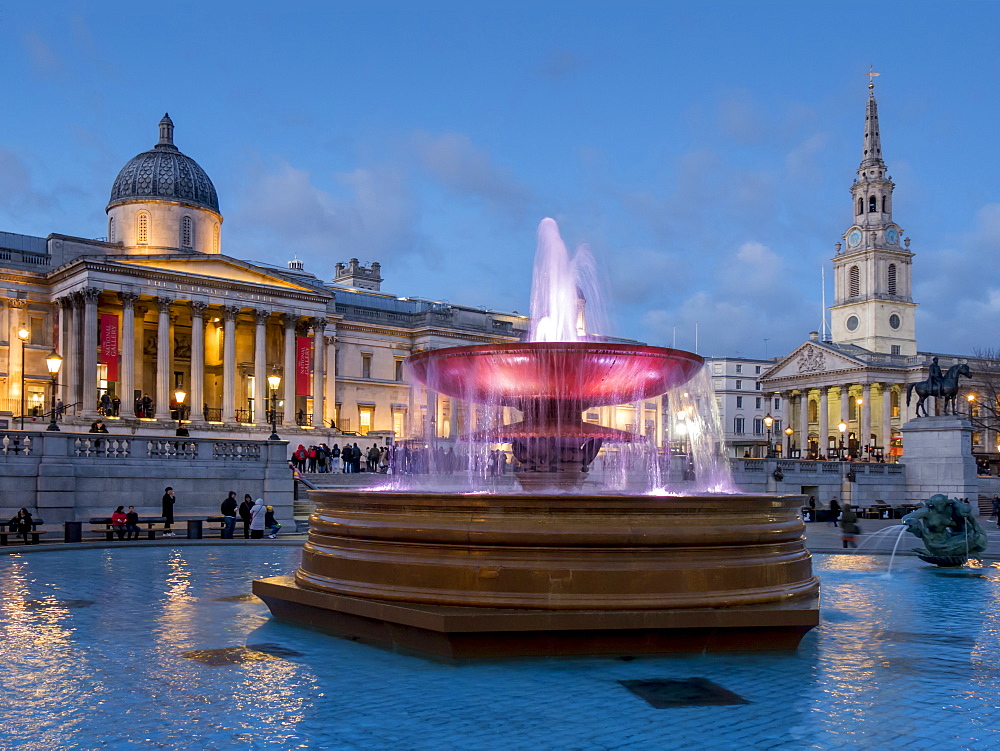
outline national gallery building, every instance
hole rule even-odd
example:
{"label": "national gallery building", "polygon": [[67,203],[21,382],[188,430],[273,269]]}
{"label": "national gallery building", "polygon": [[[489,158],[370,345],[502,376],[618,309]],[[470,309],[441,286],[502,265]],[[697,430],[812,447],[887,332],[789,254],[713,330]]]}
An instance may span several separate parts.
{"label": "national gallery building", "polygon": [[379,264],[337,263],[332,282],[324,282],[293,259],[285,268],[237,259],[223,253],[223,218],[216,189],[203,169],[174,145],[172,120],[164,115],[154,147],[130,159],[113,182],[107,207],[107,240],[90,240],[56,233],[44,238],[0,232],[0,421],[49,414],[54,392],[44,359],[55,349],[64,359],[54,396],[62,402],[67,421],[88,424],[102,411],[112,418],[164,423],[181,415],[196,429],[265,431],[272,397],[267,377],[282,376],[275,396],[278,422],[286,430],[331,428],[363,434],[385,430],[404,438],[411,426],[432,421],[441,436],[455,435],[464,416],[445,399],[429,399],[406,383],[402,363],[410,354],[427,348],[518,341],[527,325],[526,317],[385,294]]}

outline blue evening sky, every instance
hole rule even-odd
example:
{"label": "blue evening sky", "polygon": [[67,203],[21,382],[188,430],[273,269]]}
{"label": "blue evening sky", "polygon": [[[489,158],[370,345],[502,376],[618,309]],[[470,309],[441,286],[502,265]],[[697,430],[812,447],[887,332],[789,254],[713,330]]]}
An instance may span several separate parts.
{"label": "blue evening sky", "polygon": [[828,302],[833,297],[828,262],[852,217],[849,188],[860,159],[869,64],[875,66],[884,156],[896,185],[894,217],[912,240],[920,349],[963,353],[993,344],[1000,319],[1000,278],[994,265],[1000,240],[998,3],[980,2],[408,2],[21,3],[5,9],[0,36],[0,230],[28,234],[106,235],[105,205],[116,173],[133,155],[155,144],[159,117],[170,111],[178,147],[202,165],[216,184],[224,216],[223,253],[282,266],[296,254],[311,272],[329,280],[337,260],[381,261],[386,292],[527,312],[535,229],[544,216],[557,218],[568,244],[589,243],[604,273],[615,335],[693,349],[697,321],[700,353],[756,356],[784,354],[820,325],[820,269],[827,265]]}

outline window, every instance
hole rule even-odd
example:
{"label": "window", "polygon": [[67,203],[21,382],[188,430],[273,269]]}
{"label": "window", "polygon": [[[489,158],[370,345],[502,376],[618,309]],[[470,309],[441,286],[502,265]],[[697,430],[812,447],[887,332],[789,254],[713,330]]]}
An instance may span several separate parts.
{"label": "window", "polygon": [[864,213],[864,207],[863,198],[859,197],[858,202],[858,208],[857,213],[860,215]]}
{"label": "window", "polygon": [[755,408],[757,409],[761,409],[762,407],[762,398],[758,396],[755,400]]}
{"label": "window", "polygon": [[808,418],[809,422],[818,422],[818,402],[814,400],[810,400],[808,403]]}
{"label": "window", "polygon": [[876,196],[872,195],[869,199],[869,213],[873,213],[877,211],[878,205],[878,201]]}
{"label": "window", "polygon": [[736,399],[736,408],[740,409],[743,408],[743,396],[737,396]]}
{"label": "window", "polygon": [[40,317],[30,317],[30,337],[29,342],[33,344],[45,344],[45,327],[44,325],[45,319]]}
{"label": "window", "polygon": [[887,213],[887,196],[883,196],[882,199],[882,213]]}
{"label": "window", "polygon": [[773,424],[772,431],[774,435],[779,435],[782,431],[782,421],[779,419],[774,419]]}
{"label": "window", "polygon": [[852,421],[858,419],[858,407],[855,398],[848,395],[848,419]]}
{"label": "window", "polygon": [[716,378],[718,379],[713,379],[713,385],[716,390],[720,390],[724,389],[724,379],[720,379]]}
{"label": "window", "polygon": [[890,345],[891,352],[889,353],[892,355],[899,355],[901,354],[901,350],[900,345]]}
{"label": "window", "polygon": [[859,326],[859,318],[854,315],[850,315],[845,323],[847,329],[852,332],[857,330]]}
{"label": "window", "polygon": [[406,412],[402,410],[395,410],[393,413],[393,430],[397,438],[398,437],[403,437],[405,430],[405,426]]}
{"label": "window", "polygon": [[858,297],[860,293],[860,272],[858,266],[852,266],[849,271],[849,297]]}
{"label": "window", "polygon": [[359,435],[367,435],[372,428],[374,407],[370,406],[359,406]]}
{"label": "window", "polygon": [[890,400],[891,416],[898,418],[900,415],[900,408],[899,401],[900,395],[898,391],[892,390],[889,395]]}
{"label": "window", "polygon": [[191,217],[186,215],[181,218],[181,246],[184,248],[193,248],[193,221]]}
{"label": "window", "polygon": [[774,398],[773,403],[773,407],[776,411],[780,409],[781,399],[779,398]]}
{"label": "window", "polygon": [[737,390],[741,390],[742,388],[742,380],[736,380],[735,383],[735,389]]}
{"label": "window", "polygon": [[759,381],[755,383],[755,390],[761,390],[761,384]]}
{"label": "window", "polygon": [[742,367],[744,367],[740,364],[735,365],[735,372],[738,374],[742,373]]}
{"label": "window", "polygon": [[895,330],[899,329],[901,325],[901,321],[900,317],[896,314],[892,314],[889,318],[889,324],[891,328]]}
{"label": "window", "polygon": [[403,380],[403,360],[396,359],[395,363],[395,367],[394,380],[398,382]]}
{"label": "window", "polygon": [[742,417],[735,417],[734,420],[734,434],[741,435],[745,433],[745,419]]}
{"label": "window", "polygon": [[761,366],[756,366],[755,368],[755,372],[756,374],[760,374],[761,372]]}
{"label": "window", "polygon": [[371,378],[371,365],[372,359],[371,355],[362,355],[362,378],[369,379]]}
{"label": "window", "polygon": [[114,217],[109,217],[109,228],[108,232],[109,242],[113,243],[116,242],[115,235],[115,224]]}
{"label": "window", "polygon": [[717,363],[713,364],[713,372],[716,374],[721,374],[723,371],[723,367],[721,363]]}
{"label": "window", "polygon": [[897,295],[897,269],[896,264],[891,264],[888,266],[887,281],[887,291],[889,295]]}
{"label": "window", "polygon": [[764,435],[764,423],[762,418],[754,418],[754,435]]}
{"label": "window", "polygon": [[137,216],[136,242],[141,245],[145,245],[149,243],[149,226],[150,222],[148,213],[144,212],[140,212]]}

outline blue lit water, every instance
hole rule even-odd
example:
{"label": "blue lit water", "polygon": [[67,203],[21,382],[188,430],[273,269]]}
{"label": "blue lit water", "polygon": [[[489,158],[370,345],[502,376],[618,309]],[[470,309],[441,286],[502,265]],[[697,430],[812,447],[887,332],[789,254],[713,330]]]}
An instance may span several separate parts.
{"label": "blue lit water", "polygon": [[[823,624],[806,637],[797,653],[618,659],[529,660],[450,666],[395,654],[270,621],[264,604],[246,597],[253,578],[291,572],[299,557],[297,547],[239,545],[76,550],[0,555],[0,749],[111,748],[505,749],[994,749],[1000,747],[1000,567],[944,573],[910,558],[896,561],[891,579],[884,576],[886,557],[816,556],[816,567],[823,579]],[[620,685],[619,680],[706,678],[750,702],[743,705],[655,709]]]}

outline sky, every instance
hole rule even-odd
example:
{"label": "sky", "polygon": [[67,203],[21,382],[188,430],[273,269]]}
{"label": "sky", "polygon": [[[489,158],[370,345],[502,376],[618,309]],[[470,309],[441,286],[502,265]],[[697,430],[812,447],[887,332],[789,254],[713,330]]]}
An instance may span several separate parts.
{"label": "sky", "polygon": [[1000,275],[994,273],[1000,234],[999,58],[995,43],[1000,3],[986,2],[560,2],[392,2],[256,3],[251,1],[154,4],[53,2],[6,7],[0,35],[0,232],[106,236],[105,208],[115,176],[131,157],[156,143],[158,120],[169,111],[177,146],[206,170],[218,190],[223,218],[223,254],[282,266],[296,256],[316,276],[330,281],[337,261],[381,262],[386,293],[527,313],[537,223],[555,217],[569,246],[589,245],[604,281],[612,335],[714,355],[773,357],[788,353],[821,326],[823,268],[832,302],[831,256],[853,218],[849,189],[860,161],[869,66],[874,66],[884,158],[895,184],[894,218],[911,240],[919,349],[963,354],[995,345],[1000,321]]}

